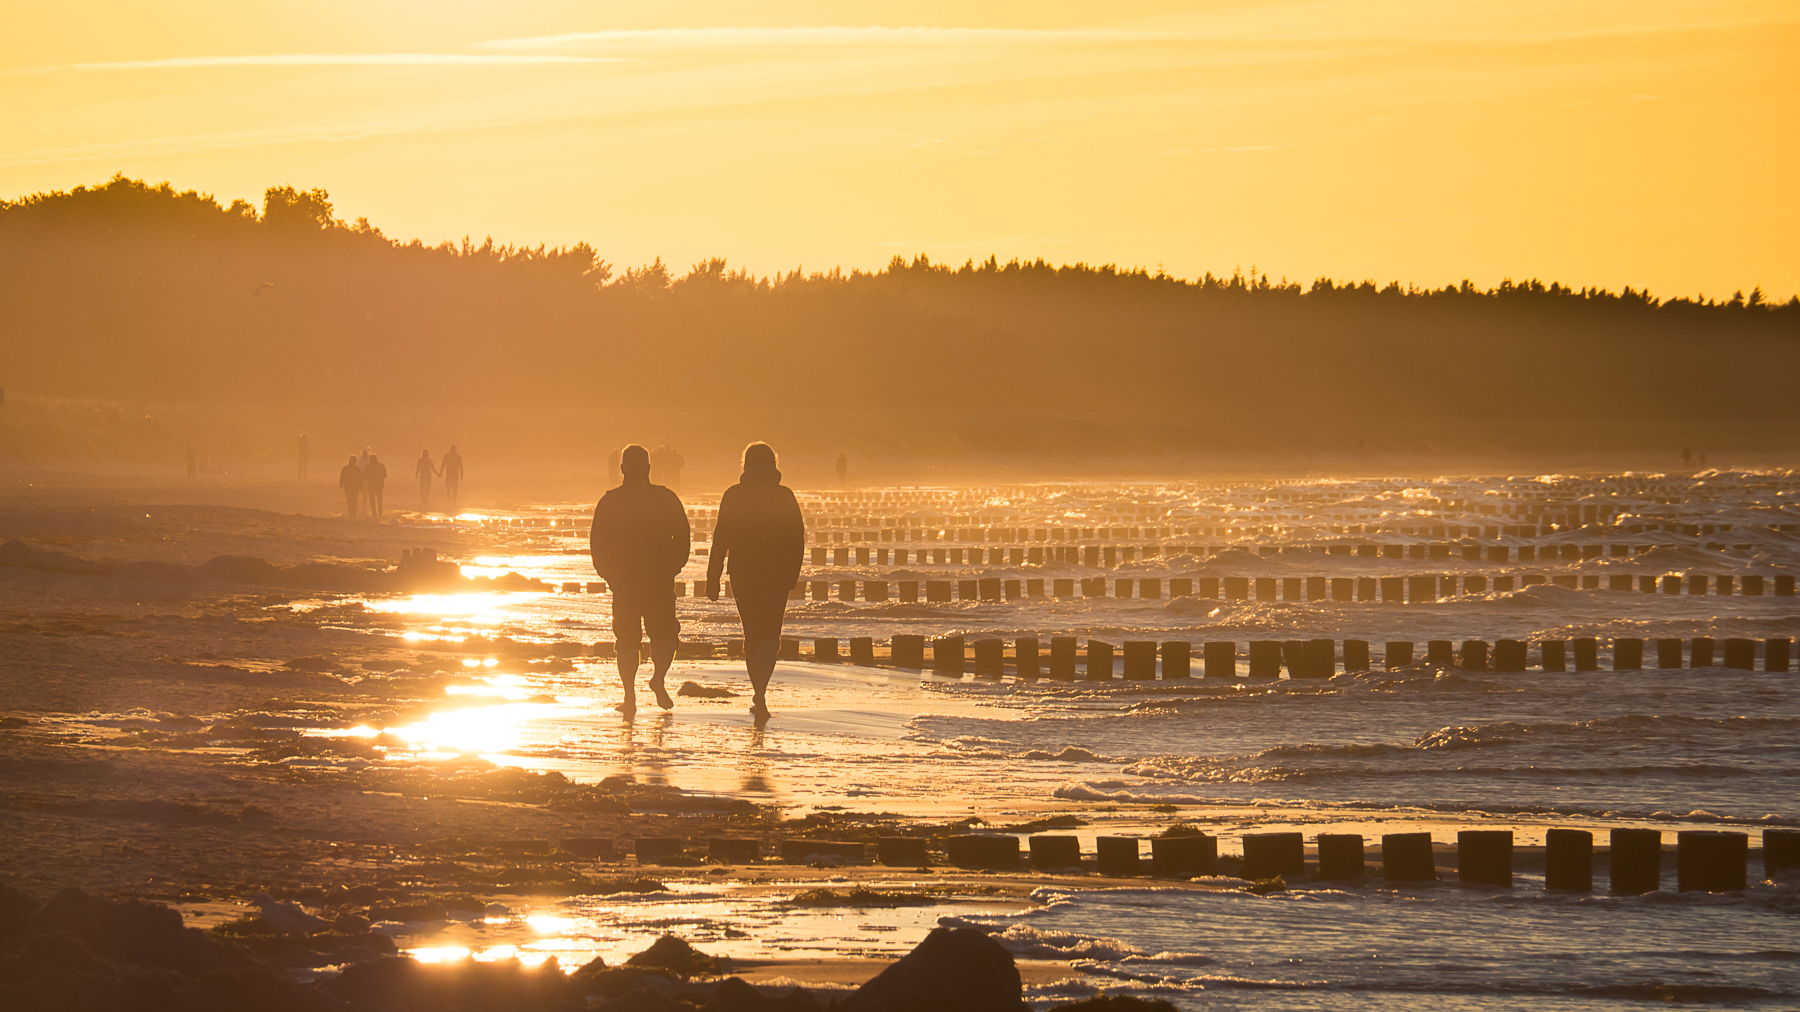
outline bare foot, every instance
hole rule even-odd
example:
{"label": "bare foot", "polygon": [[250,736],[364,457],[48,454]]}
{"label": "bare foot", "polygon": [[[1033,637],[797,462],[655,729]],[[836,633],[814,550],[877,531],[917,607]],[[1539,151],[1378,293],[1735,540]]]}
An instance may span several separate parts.
{"label": "bare foot", "polygon": [[758,700],[751,705],[750,712],[758,723],[767,721],[772,715],[765,702],[766,701]]}
{"label": "bare foot", "polygon": [[658,706],[664,709],[673,709],[674,701],[665,690],[664,676],[654,676],[649,680],[648,685],[655,695]]}
{"label": "bare foot", "polygon": [[615,705],[614,710],[627,717],[633,716],[636,712],[635,697],[628,696],[620,703]]}

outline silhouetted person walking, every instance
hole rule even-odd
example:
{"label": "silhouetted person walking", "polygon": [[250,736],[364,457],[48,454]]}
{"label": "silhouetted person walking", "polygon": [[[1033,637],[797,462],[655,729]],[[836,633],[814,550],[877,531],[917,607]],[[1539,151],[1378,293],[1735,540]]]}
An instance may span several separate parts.
{"label": "silhouetted person walking", "polygon": [[769,716],[765,694],[777,660],[786,602],[797,582],[804,559],[805,539],[803,516],[792,491],[781,483],[775,452],[765,443],[757,442],[745,447],[741,480],[725,492],[721,500],[708,564],[707,593],[710,600],[718,600],[721,573],[728,570],[743,629],[746,666],[754,691],[751,712],[762,720]]}
{"label": "silhouetted person walking", "polygon": [[362,470],[363,483],[372,516],[383,516],[385,480],[388,476],[388,471],[375,455],[371,455],[366,466]]}
{"label": "silhouetted person walking", "polygon": [[357,516],[359,500],[364,490],[362,469],[358,465],[357,457],[352,455],[340,473],[339,486],[346,499],[346,516]]}
{"label": "silhouetted person walking", "polygon": [[310,449],[308,435],[303,432],[296,445],[298,468],[297,480],[306,480],[309,475],[309,467]]}
{"label": "silhouetted person walking", "polygon": [[841,452],[835,464],[835,469],[838,483],[841,488],[847,487],[847,480],[849,465],[847,454]]}
{"label": "silhouetted person walking", "polygon": [[[359,472],[365,472],[373,455],[369,447],[365,446],[360,456],[356,461]],[[363,489],[364,498],[362,503],[367,507],[367,487],[365,482]]]}
{"label": "silhouetted person walking", "polygon": [[441,459],[440,468],[443,477],[448,504],[453,510],[456,505],[460,485],[464,472],[464,462],[453,443]]}
{"label": "silhouetted person walking", "polygon": [[420,504],[421,509],[428,508],[429,498],[432,480],[439,472],[430,458],[428,449],[422,449],[421,456],[416,463],[415,474],[419,484]]}
{"label": "silhouetted person walking", "polygon": [[194,448],[190,445],[186,449],[183,460],[187,476],[190,479],[195,478],[198,470],[198,455]]}
{"label": "silhouetted person walking", "polygon": [[596,505],[590,535],[590,553],[596,573],[607,582],[611,591],[617,662],[625,697],[616,709],[627,715],[635,712],[635,676],[640,661],[641,633],[650,639],[653,674],[648,683],[661,708],[673,708],[663,682],[675,655],[680,627],[676,614],[673,582],[689,559],[690,529],[683,505],[672,489],[650,483],[650,456],[643,447],[635,444],[625,447],[621,456],[622,484],[608,491]]}

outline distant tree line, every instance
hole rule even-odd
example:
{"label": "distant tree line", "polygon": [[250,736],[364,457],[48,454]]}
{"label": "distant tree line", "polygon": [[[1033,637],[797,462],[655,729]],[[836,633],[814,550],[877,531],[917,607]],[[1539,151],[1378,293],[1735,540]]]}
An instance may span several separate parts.
{"label": "distant tree line", "polygon": [[1173,444],[1325,429],[1318,439],[1349,438],[1360,420],[1390,426],[1454,419],[1511,424],[1575,418],[1760,421],[1786,417],[1773,384],[1800,365],[1800,298],[1771,304],[1758,289],[1720,302],[1529,281],[1430,288],[1318,278],[1305,286],[1252,271],[1189,280],[1138,268],[989,260],[953,265],[896,257],[882,271],[795,271],[760,277],[711,258],[677,274],[661,261],[616,272],[588,243],[565,247],[399,242],[365,220],[341,221],[324,189],[269,188],[260,207],[118,176],[105,183],[0,203],[0,385],[55,396],[256,403],[602,403],[622,409],[714,413],[801,425],[822,410],[849,427],[915,421],[942,439],[995,450],[1039,445]]}

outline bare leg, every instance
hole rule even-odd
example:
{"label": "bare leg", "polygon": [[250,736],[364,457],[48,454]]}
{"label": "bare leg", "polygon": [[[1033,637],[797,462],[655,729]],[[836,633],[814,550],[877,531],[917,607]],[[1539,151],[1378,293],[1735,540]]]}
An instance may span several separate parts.
{"label": "bare leg", "polygon": [[627,645],[621,642],[617,648],[617,664],[623,691],[623,701],[614,708],[627,717],[635,713],[635,677],[639,664],[639,644]]}
{"label": "bare leg", "polygon": [[780,641],[778,634],[773,636],[760,636],[753,642],[746,640],[745,649],[747,671],[753,688],[752,711],[760,716],[767,716],[766,693],[778,658]]}
{"label": "bare leg", "polygon": [[785,595],[766,597],[759,594],[739,596],[738,607],[744,630],[746,668],[753,690],[751,713],[760,721],[768,719],[770,712],[767,705],[766,692],[779,657],[783,621],[786,602]]}
{"label": "bare leg", "polygon": [[665,677],[672,664],[676,651],[676,642],[672,640],[658,642],[653,640],[651,644],[651,657],[653,664],[653,674],[647,685],[654,692],[658,706],[664,709],[673,709],[674,701],[666,692]]}

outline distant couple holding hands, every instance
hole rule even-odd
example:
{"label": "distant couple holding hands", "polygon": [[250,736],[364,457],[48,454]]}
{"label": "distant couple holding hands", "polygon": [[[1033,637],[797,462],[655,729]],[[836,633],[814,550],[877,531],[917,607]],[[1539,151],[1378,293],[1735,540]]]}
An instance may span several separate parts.
{"label": "distant couple holding hands", "polygon": [[[660,708],[673,708],[664,680],[675,655],[680,626],[676,613],[674,583],[689,559],[691,535],[684,507],[674,490],[650,483],[651,457],[643,446],[627,446],[620,455],[621,485],[606,492],[594,509],[589,551],[597,574],[607,582],[612,594],[617,661],[625,697],[616,709],[628,716],[636,711],[636,678],[643,636],[648,636],[654,673],[648,683]],[[721,574],[728,573],[742,624],[746,664],[754,693],[751,712],[759,721],[770,716],[765,694],[775,666],[787,600],[800,575],[805,552],[804,520],[793,492],[782,483],[773,449],[761,441],[745,447],[741,479],[723,494],[713,535],[706,583],[708,599],[719,600]]]}

